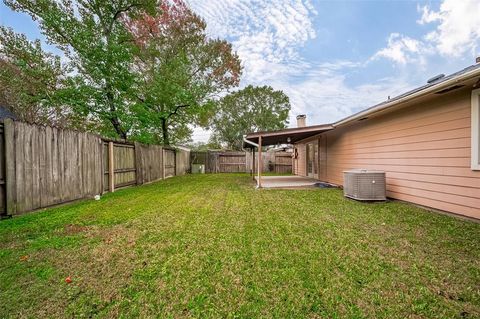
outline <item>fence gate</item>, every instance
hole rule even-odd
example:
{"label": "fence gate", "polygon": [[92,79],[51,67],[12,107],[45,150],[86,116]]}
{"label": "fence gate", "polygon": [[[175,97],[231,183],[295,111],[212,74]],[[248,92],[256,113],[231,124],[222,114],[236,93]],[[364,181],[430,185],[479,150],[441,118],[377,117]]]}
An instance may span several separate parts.
{"label": "fence gate", "polygon": [[176,175],[176,153],[175,149],[172,149],[164,148],[164,165],[165,177],[171,177]]}
{"label": "fence gate", "polygon": [[114,187],[117,188],[136,184],[136,173],[135,152],[135,148],[134,144],[126,143],[104,142],[104,158],[103,162],[104,172],[104,181],[103,186],[105,191],[109,191],[109,167],[111,151],[109,149],[109,143],[113,143],[113,157],[114,179]]}

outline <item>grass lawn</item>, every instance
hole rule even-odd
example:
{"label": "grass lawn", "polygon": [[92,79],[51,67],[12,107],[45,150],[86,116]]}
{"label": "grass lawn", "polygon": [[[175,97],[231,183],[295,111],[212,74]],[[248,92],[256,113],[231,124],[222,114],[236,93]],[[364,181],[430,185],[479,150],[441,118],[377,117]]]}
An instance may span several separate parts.
{"label": "grass lawn", "polygon": [[480,224],[429,212],[405,203],[364,204],[344,199],[339,189],[255,190],[250,178],[245,175],[218,175],[183,176],[106,195],[99,201],[90,200],[26,215],[0,222],[0,317],[185,317],[368,318],[480,318]]}

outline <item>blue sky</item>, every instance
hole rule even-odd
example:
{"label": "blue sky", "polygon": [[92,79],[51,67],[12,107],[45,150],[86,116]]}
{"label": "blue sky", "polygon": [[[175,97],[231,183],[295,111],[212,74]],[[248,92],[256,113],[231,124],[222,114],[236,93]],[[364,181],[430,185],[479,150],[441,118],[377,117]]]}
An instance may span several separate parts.
{"label": "blue sky", "polygon": [[[480,55],[480,1],[445,0],[441,1],[331,1],[285,0],[259,1],[249,0],[189,0],[191,7],[207,21],[209,35],[228,39],[242,59],[244,70],[241,86],[268,84],[289,94],[292,105],[290,127],[295,125],[295,115],[306,113],[308,125],[335,121],[414,87],[424,84],[428,78],[440,73],[448,74],[473,64],[476,56]],[[13,27],[17,32],[24,32],[32,39],[42,37],[35,23],[26,15],[13,12],[0,3],[0,24]],[[195,129],[194,140],[206,140],[210,134],[206,131]]]}

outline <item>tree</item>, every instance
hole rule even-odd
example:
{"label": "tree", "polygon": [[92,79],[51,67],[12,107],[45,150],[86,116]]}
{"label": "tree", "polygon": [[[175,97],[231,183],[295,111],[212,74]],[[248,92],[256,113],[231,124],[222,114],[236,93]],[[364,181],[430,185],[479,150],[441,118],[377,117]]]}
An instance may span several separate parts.
{"label": "tree", "polygon": [[21,120],[30,123],[60,127],[77,127],[84,124],[77,117],[73,110],[62,103],[60,91],[65,88],[64,83],[66,72],[65,67],[61,64],[60,57],[43,51],[39,40],[31,42],[22,34],[15,33],[12,29],[0,26],[0,101]]}
{"label": "tree", "polygon": [[131,0],[106,1],[100,0],[79,0],[75,1],[67,0],[4,0],[11,9],[28,13],[34,20],[38,20],[42,31],[50,42],[58,46],[64,53],[73,69],[73,76],[69,80],[69,84],[72,89],[69,94],[65,94],[64,98],[71,97],[70,104],[83,113],[101,121],[103,134],[126,139],[135,124],[136,118],[132,108],[131,90],[135,85],[135,75],[131,68],[131,63],[135,47],[130,33],[126,30],[124,21],[145,13],[154,14],[156,9],[156,0],[135,1]]}
{"label": "tree", "polygon": [[187,146],[189,148],[193,151],[200,151],[217,150],[222,148],[220,144],[216,143],[215,141],[201,142],[200,141],[198,142],[188,143]]}
{"label": "tree", "polygon": [[212,139],[220,142],[229,148],[239,150],[242,148],[243,140],[243,136],[249,132],[283,129],[288,123],[288,115],[291,108],[288,96],[281,91],[276,91],[270,86],[255,87],[250,85],[241,90],[237,91],[225,96],[219,101],[217,111],[212,124],[213,132]]}
{"label": "tree", "polygon": [[228,42],[209,38],[206,33],[206,23],[197,15],[181,0],[165,1],[161,4],[158,16],[143,14],[135,18],[126,20],[126,25],[133,36],[138,49],[135,61],[135,69],[140,79],[137,89],[137,111],[141,113],[140,117],[145,126],[157,128],[159,134],[153,137],[156,141],[168,145],[173,141],[184,140],[191,135],[190,125],[206,125],[214,106],[212,100],[218,93],[238,85],[241,73],[241,67],[239,59]]}

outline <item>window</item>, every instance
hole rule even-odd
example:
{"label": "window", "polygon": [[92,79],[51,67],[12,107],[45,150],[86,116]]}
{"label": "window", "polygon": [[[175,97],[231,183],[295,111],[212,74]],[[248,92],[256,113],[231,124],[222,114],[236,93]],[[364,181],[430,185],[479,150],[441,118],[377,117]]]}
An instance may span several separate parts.
{"label": "window", "polygon": [[476,89],[472,91],[471,102],[471,113],[472,117],[471,128],[471,143],[472,141],[471,148],[471,170],[480,170],[480,89]]}

